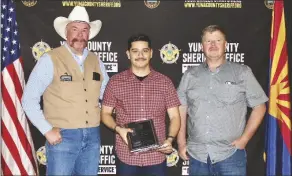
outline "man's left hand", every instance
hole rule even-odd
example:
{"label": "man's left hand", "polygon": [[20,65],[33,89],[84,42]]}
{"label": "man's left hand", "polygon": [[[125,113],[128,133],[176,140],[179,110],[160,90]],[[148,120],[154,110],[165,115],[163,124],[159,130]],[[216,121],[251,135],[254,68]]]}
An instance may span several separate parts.
{"label": "man's left hand", "polygon": [[168,154],[172,152],[172,145],[171,141],[167,140],[166,139],[162,145],[162,148],[158,148],[160,149],[156,150],[165,154]]}
{"label": "man's left hand", "polygon": [[248,141],[241,137],[239,138],[234,141],[233,141],[231,145],[236,147],[238,149],[242,149],[240,150],[245,149],[246,146]]}

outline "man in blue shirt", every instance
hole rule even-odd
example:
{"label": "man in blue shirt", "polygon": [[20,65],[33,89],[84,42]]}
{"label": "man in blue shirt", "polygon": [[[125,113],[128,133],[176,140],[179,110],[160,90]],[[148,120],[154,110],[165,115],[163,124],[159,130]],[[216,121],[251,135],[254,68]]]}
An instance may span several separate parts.
{"label": "man in blue shirt", "polygon": [[[87,50],[86,46],[88,41],[97,35],[101,27],[100,19],[89,23],[89,17],[85,8],[77,6],[72,11],[68,18],[62,17],[57,17],[54,22],[54,28],[59,35],[66,40],[66,44],[48,52],[42,56],[34,68],[30,76],[22,98],[22,102],[23,108],[31,122],[35,125],[46,138],[47,166],[47,175],[96,175],[98,171],[99,156],[100,150],[100,113],[99,102],[102,98],[105,87],[109,79],[102,61],[93,53]],[[43,95],[43,112],[40,108],[40,99]]]}

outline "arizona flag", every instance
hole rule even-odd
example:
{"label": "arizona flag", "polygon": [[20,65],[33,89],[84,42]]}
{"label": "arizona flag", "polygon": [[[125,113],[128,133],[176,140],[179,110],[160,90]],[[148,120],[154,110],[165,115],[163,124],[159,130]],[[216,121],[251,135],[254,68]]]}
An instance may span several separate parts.
{"label": "arizona flag", "polygon": [[284,1],[274,1],[274,6],[272,20],[271,38],[270,53],[270,71],[269,94],[269,103],[266,131],[266,175],[292,175],[291,166],[291,115],[290,94],[290,90],[288,72],[289,74],[288,65],[288,59],[286,39],[286,34],[284,10]]}

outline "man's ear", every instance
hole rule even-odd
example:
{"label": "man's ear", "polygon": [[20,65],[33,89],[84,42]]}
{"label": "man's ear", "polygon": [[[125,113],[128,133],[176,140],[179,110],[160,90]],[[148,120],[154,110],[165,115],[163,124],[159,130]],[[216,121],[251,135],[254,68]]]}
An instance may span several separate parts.
{"label": "man's ear", "polygon": [[128,49],[126,52],[126,54],[127,56],[130,61],[130,54]]}

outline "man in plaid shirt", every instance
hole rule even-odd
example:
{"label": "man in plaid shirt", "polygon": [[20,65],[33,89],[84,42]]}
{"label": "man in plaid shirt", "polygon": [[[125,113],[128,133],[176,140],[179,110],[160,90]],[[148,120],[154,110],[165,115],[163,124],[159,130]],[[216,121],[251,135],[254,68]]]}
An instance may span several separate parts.
{"label": "man in plaid shirt", "polygon": [[[102,106],[102,112],[101,117],[104,124],[116,132],[116,141],[115,146],[118,159],[117,166],[117,175],[122,176],[151,175],[162,176],[166,176],[166,167],[165,154],[172,152],[172,143],[178,132],[180,127],[180,119],[178,107],[180,104],[175,88],[171,80],[166,76],[152,69],[150,65],[150,60],[152,56],[151,42],[148,36],[141,34],[130,36],[128,43],[128,49],[126,53],[131,64],[129,69],[113,76],[110,80],[105,91]],[[155,150],[152,150],[147,152],[131,153],[128,148],[127,133],[133,130],[124,127],[125,124],[132,122],[145,120],[152,118],[159,143],[166,147]],[[167,136],[166,133],[165,116],[167,112],[170,119],[170,123]],[[112,114],[114,107],[116,111],[116,122],[112,116]]]}

